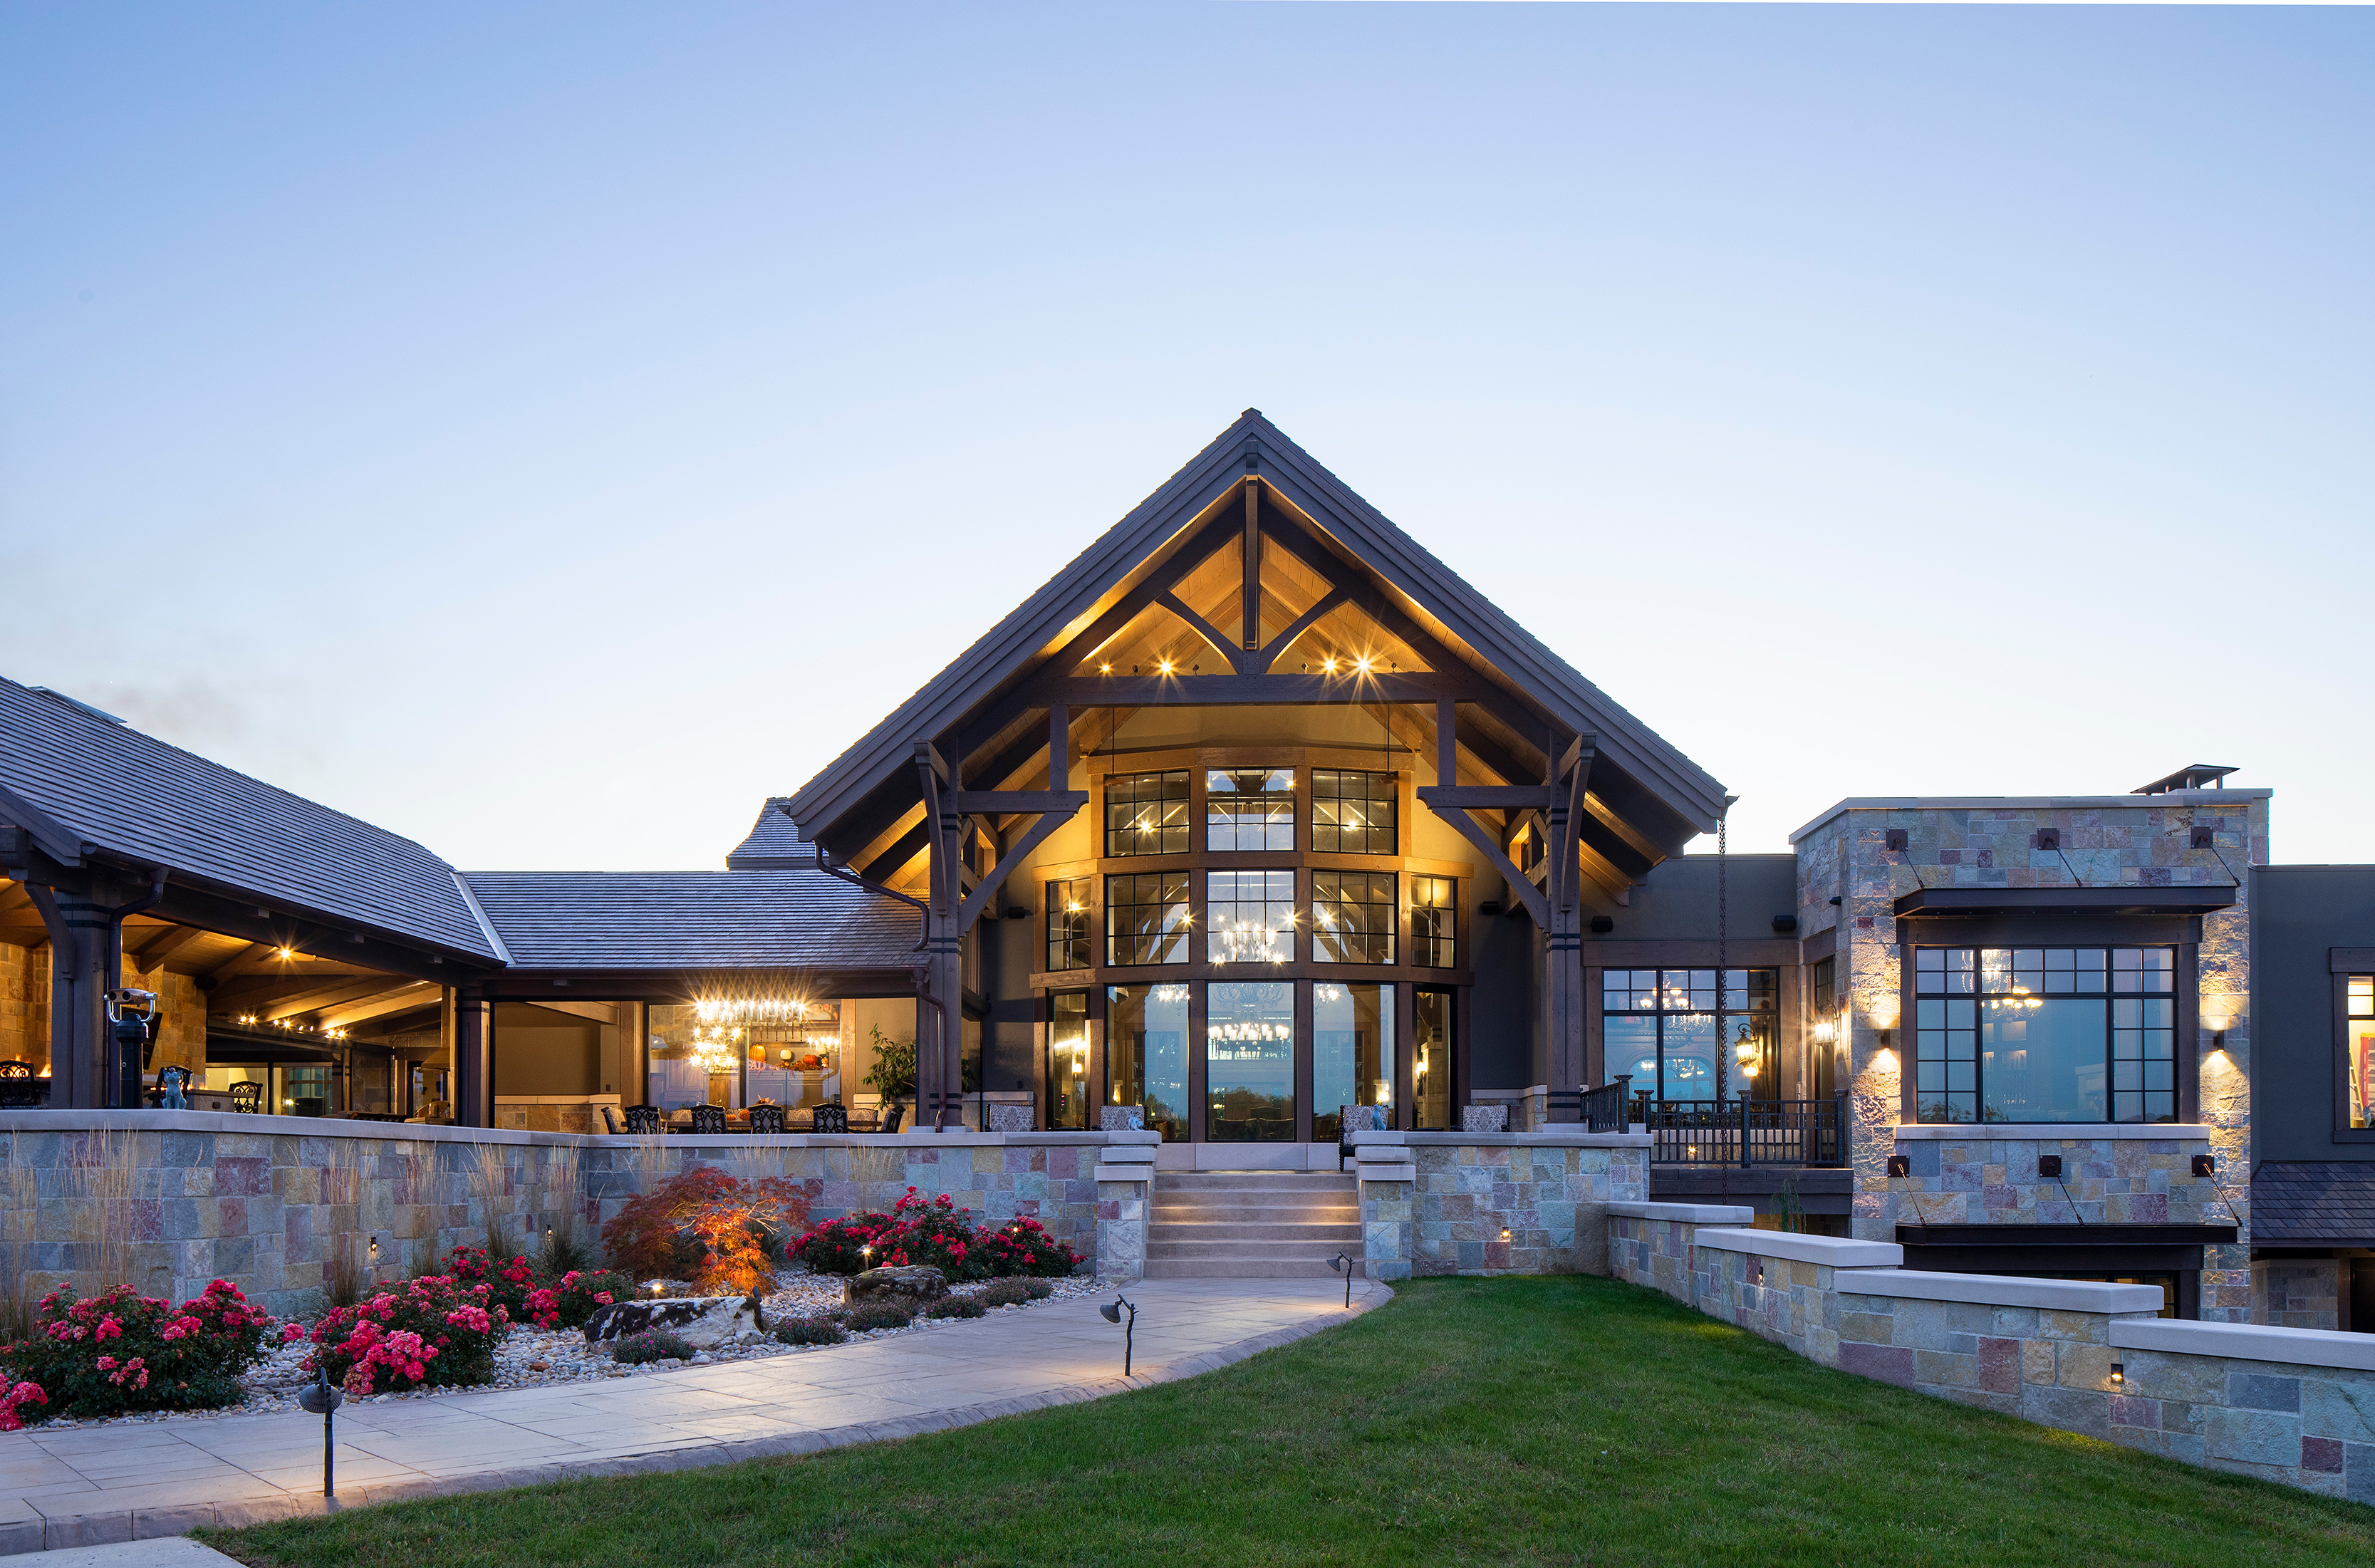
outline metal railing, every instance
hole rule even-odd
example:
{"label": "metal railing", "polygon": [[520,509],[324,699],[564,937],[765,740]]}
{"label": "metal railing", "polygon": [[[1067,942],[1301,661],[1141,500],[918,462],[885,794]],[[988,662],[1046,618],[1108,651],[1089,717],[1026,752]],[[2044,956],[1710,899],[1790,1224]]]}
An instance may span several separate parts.
{"label": "metal railing", "polygon": [[1620,1075],[1606,1084],[1590,1090],[1555,1091],[1548,1094],[1546,1109],[1551,1122],[1581,1121],[1591,1133],[1627,1132],[1631,1075]]}
{"label": "metal railing", "polygon": [[1847,1163],[1847,1096],[1844,1092],[1826,1100],[1657,1101],[1645,1093],[1636,1100],[1630,1118],[1653,1135],[1652,1163],[1749,1166],[1758,1165],[1838,1166]]}

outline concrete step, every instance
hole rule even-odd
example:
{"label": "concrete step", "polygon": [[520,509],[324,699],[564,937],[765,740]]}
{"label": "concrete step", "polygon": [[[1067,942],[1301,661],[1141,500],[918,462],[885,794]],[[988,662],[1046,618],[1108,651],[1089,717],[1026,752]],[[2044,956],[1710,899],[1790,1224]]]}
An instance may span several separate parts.
{"label": "concrete step", "polygon": [[1329,1172],[1254,1171],[1158,1171],[1153,1183],[1159,1190],[1182,1192],[1242,1191],[1262,1190],[1308,1193],[1336,1191],[1351,1194],[1355,1189],[1355,1177],[1349,1172],[1340,1175]]}
{"label": "concrete step", "polygon": [[1149,1259],[1143,1269],[1144,1278],[1155,1279],[1213,1278],[1271,1279],[1341,1279],[1320,1259],[1247,1257],[1200,1259]]}
{"label": "concrete step", "polygon": [[1205,1206],[1168,1205],[1158,1202],[1149,1213],[1152,1223],[1225,1224],[1253,1224],[1294,1222],[1358,1225],[1361,1214],[1355,1206],[1247,1205],[1240,1204]]}
{"label": "concrete step", "polygon": [[1307,1221],[1194,1223],[1158,1220],[1149,1228],[1149,1241],[1193,1242],[1223,1241],[1239,1238],[1247,1242],[1324,1241],[1333,1244],[1362,1239],[1363,1230],[1357,1221]]}
{"label": "concrete step", "polygon": [[1242,1238],[1188,1240],[1152,1237],[1147,1244],[1149,1258],[1183,1259],[1239,1257],[1275,1258],[1306,1258],[1323,1261],[1341,1252],[1359,1261],[1363,1252],[1356,1238],[1262,1241]]}

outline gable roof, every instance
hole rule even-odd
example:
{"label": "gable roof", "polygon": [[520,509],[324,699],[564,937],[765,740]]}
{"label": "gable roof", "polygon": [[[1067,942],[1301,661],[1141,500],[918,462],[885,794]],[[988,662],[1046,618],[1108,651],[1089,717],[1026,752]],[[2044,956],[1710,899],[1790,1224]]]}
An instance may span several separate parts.
{"label": "gable roof", "polygon": [[908,969],[918,961],[916,915],[902,904],[811,869],[665,873],[464,873],[464,878],[519,969],[595,970],[773,968]]}
{"label": "gable roof", "polygon": [[162,866],[194,885],[263,898],[299,912],[416,939],[490,961],[500,958],[464,897],[450,866],[419,843],[167,744],[77,702],[0,678],[0,819],[25,813],[6,799],[12,795],[73,840],[73,860],[89,852],[148,867]]}
{"label": "gable roof", "polygon": [[769,797],[745,840],[727,855],[726,863],[729,870],[796,869],[814,866],[814,852],[802,842],[797,826],[782,808],[786,797]]}
{"label": "gable roof", "polygon": [[1665,815],[1671,849],[1698,831],[1712,831],[1724,796],[1721,786],[1352,490],[1255,410],[1248,409],[1185,466],[789,798],[803,838],[812,843],[878,788],[912,768],[914,739],[944,735],[1058,649],[1146,560],[1247,476],[1248,454],[1258,455],[1259,477],[1400,595],[1453,647],[1473,654],[1478,673],[1530,700],[1574,730],[1597,736],[1594,788],[1610,767]]}
{"label": "gable roof", "polygon": [[2251,1237],[2254,1244],[2301,1244],[2361,1246],[2375,1245],[2375,1161],[2263,1161],[2255,1166],[2251,1182]]}

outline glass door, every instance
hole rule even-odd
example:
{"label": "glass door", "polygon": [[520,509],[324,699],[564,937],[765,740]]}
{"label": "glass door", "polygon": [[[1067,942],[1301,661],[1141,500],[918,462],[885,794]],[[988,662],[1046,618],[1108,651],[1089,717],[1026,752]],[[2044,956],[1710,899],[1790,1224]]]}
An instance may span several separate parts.
{"label": "glass door", "polygon": [[1394,1102],[1395,1045],[1395,997],[1392,984],[1317,983],[1313,985],[1313,1141],[1337,1141],[1341,1135],[1342,1108],[1375,1105],[1386,1111],[1385,1124],[1390,1126]]}
{"label": "glass door", "polygon": [[1456,1080],[1454,1055],[1454,993],[1448,990],[1419,989],[1414,996],[1413,1106],[1416,1129],[1427,1131],[1455,1131],[1453,1108]]}
{"label": "glass door", "polygon": [[1207,1097],[1206,1138],[1211,1141],[1294,1141],[1295,1133],[1294,996],[1291,982],[1213,983],[1208,986],[1205,1050]]}
{"label": "glass door", "polygon": [[1109,1086],[1107,1105],[1142,1107],[1142,1128],[1160,1131],[1166,1141],[1184,1141],[1188,1136],[1188,1057],[1189,996],[1187,984],[1108,987],[1107,1048]]}

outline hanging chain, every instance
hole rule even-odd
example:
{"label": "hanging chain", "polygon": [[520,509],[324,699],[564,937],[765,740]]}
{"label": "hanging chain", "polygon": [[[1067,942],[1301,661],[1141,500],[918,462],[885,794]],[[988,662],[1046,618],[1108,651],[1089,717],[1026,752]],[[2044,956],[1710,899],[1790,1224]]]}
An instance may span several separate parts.
{"label": "hanging chain", "polygon": [[1716,1037],[1717,1096],[1719,1106],[1727,1096],[1731,1050],[1727,1035],[1725,1011],[1728,952],[1728,800],[1719,815],[1719,934],[1716,981]]}

